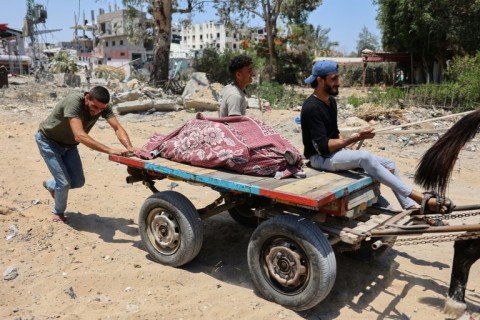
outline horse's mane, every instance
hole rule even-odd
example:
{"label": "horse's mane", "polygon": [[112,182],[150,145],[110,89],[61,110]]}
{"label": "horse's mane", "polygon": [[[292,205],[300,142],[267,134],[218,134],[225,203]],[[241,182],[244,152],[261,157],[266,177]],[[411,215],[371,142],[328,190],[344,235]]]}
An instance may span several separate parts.
{"label": "horse's mane", "polygon": [[440,195],[445,195],[447,187],[451,177],[451,174],[460,151],[466,143],[472,139],[480,130],[480,108],[462,118],[453,126],[431,147],[430,147],[422,157],[417,167],[414,180],[418,184],[427,190],[437,191]]}

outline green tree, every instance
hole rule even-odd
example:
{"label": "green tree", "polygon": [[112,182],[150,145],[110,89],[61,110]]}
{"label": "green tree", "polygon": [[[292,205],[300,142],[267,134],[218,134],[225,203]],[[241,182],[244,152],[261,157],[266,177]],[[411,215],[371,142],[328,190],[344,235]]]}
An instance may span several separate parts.
{"label": "green tree", "polygon": [[136,17],[137,8],[147,4],[147,12],[151,15],[153,22],[153,69],[150,76],[150,82],[155,85],[159,85],[168,80],[169,72],[169,60],[171,37],[172,15],[176,13],[190,13],[194,11],[203,11],[203,6],[206,1],[196,0],[186,0],[182,1],[170,0],[122,0],[123,4],[128,8],[132,18]]}
{"label": "green tree", "polygon": [[275,77],[278,57],[278,52],[276,48],[281,41],[278,37],[278,28],[277,26],[279,17],[284,17],[287,21],[297,23],[306,21],[307,13],[312,11],[319,6],[322,2],[321,0],[214,0],[217,9],[222,19],[228,23],[232,21],[236,24],[241,24],[252,18],[259,17],[265,24],[266,38],[268,53],[268,68],[266,68],[267,77],[271,78]]}
{"label": "green tree", "polygon": [[394,1],[388,0],[373,0],[379,7],[377,19],[383,33],[382,40],[384,49],[390,51],[404,51],[412,53],[416,61],[421,61],[426,82],[430,82],[430,71],[435,59],[441,68],[445,65],[445,61],[453,55],[474,54],[480,47],[480,35],[477,31],[480,27],[480,0],[465,0],[461,1],[441,0],[432,1],[428,0],[398,0]]}
{"label": "green tree", "polygon": [[361,56],[362,51],[365,49],[369,49],[375,51],[379,50],[379,40],[377,36],[370,32],[366,26],[364,26],[358,36],[357,44],[356,48],[357,52],[357,56]]}
{"label": "green tree", "polygon": [[67,51],[63,50],[61,50],[53,56],[51,62],[49,69],[52,73],[63,73],[67,71],[68,71],[73,74],[78,71],[78,66],[75,59],[71,57],[70,56]]}

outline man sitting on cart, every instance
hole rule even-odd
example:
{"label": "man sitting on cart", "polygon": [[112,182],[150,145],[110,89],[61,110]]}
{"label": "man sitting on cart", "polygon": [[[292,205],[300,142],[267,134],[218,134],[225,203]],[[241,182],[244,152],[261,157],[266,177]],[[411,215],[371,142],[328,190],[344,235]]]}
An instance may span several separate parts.
{"label": "man sitting on cart", "polygon": [[252,58],[245,55],[237,55],[230,61],[229,70],[231,74],[233,82],[227,85],[222,92],[222,100],[219,112],[219,117],[238,116],[246,114],[247,104],[245,93],[246,86],[252,83],[254,74]]}
{"label": "man sitting on cart", "polygon": [[304,146],[304,156],[309,160],[312,167],[319,170],[332,171],[337,171],[361,168],[369,175],[381,183],[391,188],[403,209],[414,209],[416,203],[421,205],[423,210],[445,213],[453,211],[453,204],[451,200],[439,197],[432,193],[423,193],[412,189],[401,180],[395,164],[392,160],[376,156],[364,150],[354,150],[347,148],[351,145],[365,139],[371,139],[376,135],[373,128],[364,129],[348,137],[342,136],[339,131],[337,120],[337,105],[334,96],[338,96],[340,83],[337,63],[330,60],[320,60],[315,63],[312,69],[312,75],[305,80],[315,90],[305,101],[302,107],[301,116],[302,138]]}

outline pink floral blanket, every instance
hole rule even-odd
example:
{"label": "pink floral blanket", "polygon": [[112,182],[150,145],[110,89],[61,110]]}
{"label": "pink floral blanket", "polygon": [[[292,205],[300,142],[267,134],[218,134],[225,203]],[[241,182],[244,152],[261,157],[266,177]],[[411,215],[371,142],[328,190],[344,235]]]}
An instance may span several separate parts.
{"label": "pink floral blanket", "polygon": [[298,150],[285,139],[262,121],[246,116],[237,116],[221,118],[208,118],[201,113],[167,136],[156,133],[151,136],[141,151],[136,152],[137,156],[146,159],[152,159],[158,156],[179,162],[187,163],[197,166],[211,168],[226,168],[241,173],[260,176],[273,176],[277,178],[285,178],[293,175],[297,177],[304,177],[302,157]]}

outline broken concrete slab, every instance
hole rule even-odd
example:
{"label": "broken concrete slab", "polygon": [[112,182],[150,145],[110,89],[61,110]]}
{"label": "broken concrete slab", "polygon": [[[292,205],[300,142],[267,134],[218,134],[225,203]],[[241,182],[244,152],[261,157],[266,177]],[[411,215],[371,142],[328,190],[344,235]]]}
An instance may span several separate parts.
{"label": "broken concrete slab", "polygon": [[197,99],[193,100],[187,99],[185,100],[184,101],[184,107],[187,109],[194,109],[198,111],[218,111],[220,106],[220,102],[211,100],[203,99]]}
{"label": "broken concrete slab", "polygon": [[139,100],[143,97],[143,93],[139,90],[134,90],[130,91],[118,94],[112,94],[112,103],[116,104],[129,101],[134,101]]}
{"label": "broken concrete slab", "polygon": [[189,97],[197,91],[204,88],[208,88],[210,83],[209,82],[206,76],[206,73],[202,72],[194,72],[191,77],[189,81],[188,81],[182,94],[182,98],[184,99]]}
{"label": "broken concrete slab", "polygon": [[116,106],[116,109],[119,114],[123,114],[133,112],[144,112],[149,110],[154,109],[158,111],[177,111],[183,108],[173,100],[163,99],[157,99],[153,100],[149,99],[147,100],[143,100],[129,101],[121,103]]}
{"label": "broken concrete slab", "polygon": [[129,90],[140,89],[142,87],[142,83],[137,79],[131,79],[133,80],[129,80],[126,84]]}

